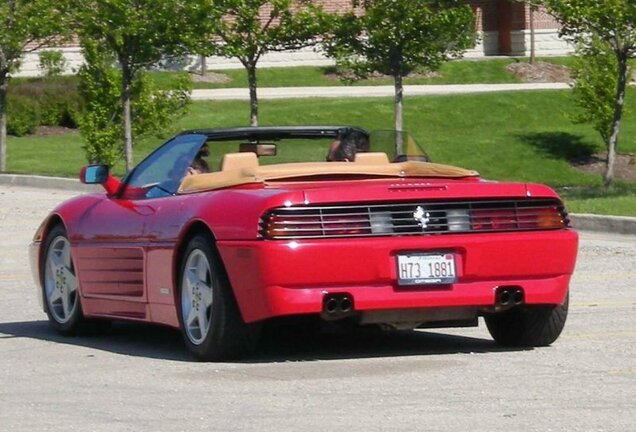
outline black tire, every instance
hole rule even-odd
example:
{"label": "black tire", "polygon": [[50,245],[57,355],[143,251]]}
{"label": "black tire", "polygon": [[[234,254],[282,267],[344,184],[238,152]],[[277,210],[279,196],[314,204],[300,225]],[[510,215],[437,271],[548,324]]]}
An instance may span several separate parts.
{"label": "black tire", "polygon": [[568,313],[569,297],[569,292],[562,306],[531,306],[519,307],[503,312],[484,316],[487,327],[495,342],[503,346],[516,347],[537,347],[550,345],[559,337],[564,327]]}
{"label": "black tire", "polygon": [[[219,361],[240,358],[252,352],[258,339],[258,326],[245,324],[241,316],[229,282],[218,254],[214,247],[212,238],[204,234],[196,234],[188,243],[182,258],[180,265],[177,307],[181,330],[186,346],[200,361]],[[206,266],[203,260],[207,261],[208,271],[200,270]],[[211,291],[211,299],[206,293]]]}
{"label": "black tire", "polygon": [[83,317],[79,284],[75,276],[75,268],[70,251],[70,244],[64,225],[56,225],[51,229],[46,238],[43,259],[41,265],[41,280],[44,308],[51,326],[58,332],[65,335],[72,335],[83,333],[88,330],[88,321]]}

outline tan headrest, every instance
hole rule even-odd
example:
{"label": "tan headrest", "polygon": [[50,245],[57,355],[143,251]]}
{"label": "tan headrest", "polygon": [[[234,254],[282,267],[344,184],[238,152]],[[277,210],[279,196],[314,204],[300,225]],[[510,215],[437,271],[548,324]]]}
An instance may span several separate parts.
{"label": "tan headrest", "polygon": [[360,152],[355,155],[354,162],[372,165],[381,164],[388,164],[389,162],[388,156],[382,152]]}
{"label": "tan headrest", "polygon": [[221,162],[221,171],[238,170],[244,168],[258,168],[259,164],[258,159],[255,153],[251,152],[245,152],[241,153],[229,153],[224,155]]}

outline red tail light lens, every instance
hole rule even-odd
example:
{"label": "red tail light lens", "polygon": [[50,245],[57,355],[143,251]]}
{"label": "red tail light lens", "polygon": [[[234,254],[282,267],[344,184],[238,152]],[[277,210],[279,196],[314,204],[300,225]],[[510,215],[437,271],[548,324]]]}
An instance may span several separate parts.
{"label": "red tail light lens", "polygon": [[472,229],[476,231],[483,230],[507,230],[516,228],[516,218],[513,210],[504,210],[491,209],[487,210],[474,210],[471,215],[472,217]]}
{"label": "red tail light lens", "polygon": [[551,229],[564,228],[566,223],[559,209],[555,206],[550,207],[534,208],[522,209],[518,209],[518,215],[520,223],[520,227],[526,229]]}
{"label": "red tail light lens", "polygon": [[558,207],[554,206],[548,207],[534,207],[500,210],[502,209],[474,210],[471,213],[471,226],[473,231],[501,231],[508,230],[557,229],[566,227],[566,223]]}
{"label": "red tail light lens", "polygon": [[323,225],[326,235],[336,235],[340,236],[345,235],[354,235],[371,234],[370,226],[367,217],[363,220],[354,217],[330,216],[323,216]]}
{"label": "red tail light lens", "polygon": [[322,217],[302,215],[269,215],[265,221],[264,238],[270,238],[293,237],[310,237],[347,236],[371,234],[371,229],[368,221],[353,217],[333,216],[322,216]]}
{"label": "red tail light lens", "polygon": [[297,215],[269,215],[266,219],[264,234],[266,238],[292,237],[320,235],[322,232],[322,225],[319,217]]}

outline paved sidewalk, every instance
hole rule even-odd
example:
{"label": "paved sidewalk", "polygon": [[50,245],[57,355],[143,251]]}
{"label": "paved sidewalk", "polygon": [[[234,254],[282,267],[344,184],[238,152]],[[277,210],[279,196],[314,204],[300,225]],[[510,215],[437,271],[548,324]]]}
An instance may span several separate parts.
{"label": "paved sidewalk", "polygon": [[[322,98],[357,97],[393,97],[395,88],[391,85],[382,86],[350,86],[314,87],[266,87],[258,89],[258,99],[281,99],[318,97]],[[404,96],[448,95],[457,94],[516,91],[554,90],[569,89],[569,85],[565,83],[520,83],[516,84],[472,84],[450,85],[404,85]],[[249,90],[245,88],[226,88],[224,89],[195,89],[192,93],[192,100],[249,100]]]}

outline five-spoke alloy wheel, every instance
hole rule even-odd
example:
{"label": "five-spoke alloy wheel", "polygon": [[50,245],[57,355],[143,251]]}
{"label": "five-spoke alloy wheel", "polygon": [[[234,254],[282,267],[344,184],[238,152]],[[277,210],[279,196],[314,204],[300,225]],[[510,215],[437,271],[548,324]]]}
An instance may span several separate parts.
{"label": "five-spoke alloy wheel", "polygon": [[213,293],[212,288],[212,280],[209,260],[203,250],[195,249],[188,255],[182,277],[181,288],[181,305],[184,324],[184,331],[187,338],[195,345],[200,345],[205,339],[210,329],[212,314]]}
{"label": "five-spoke alloy wheel", "polygon": [[61,333],[75,333],[83,324],[83,319],[77,279],[71,253],[71,247],[64,226],[57,225],[48,234],[46,240],[46,246],[43,264],[43,288],[45,308],[51,325]]}
{"label": "five-spoke alloy wheel", "polygon": [[186,346],[199,360],[222,360],[240,357],[253,349],[257,338],[256,327],[245,324],[242,318],[220,258],[214,246],[214,242],[210,235],[200,233],[192,237],[188,242],[181,261],[179,284],[179,319]]}

